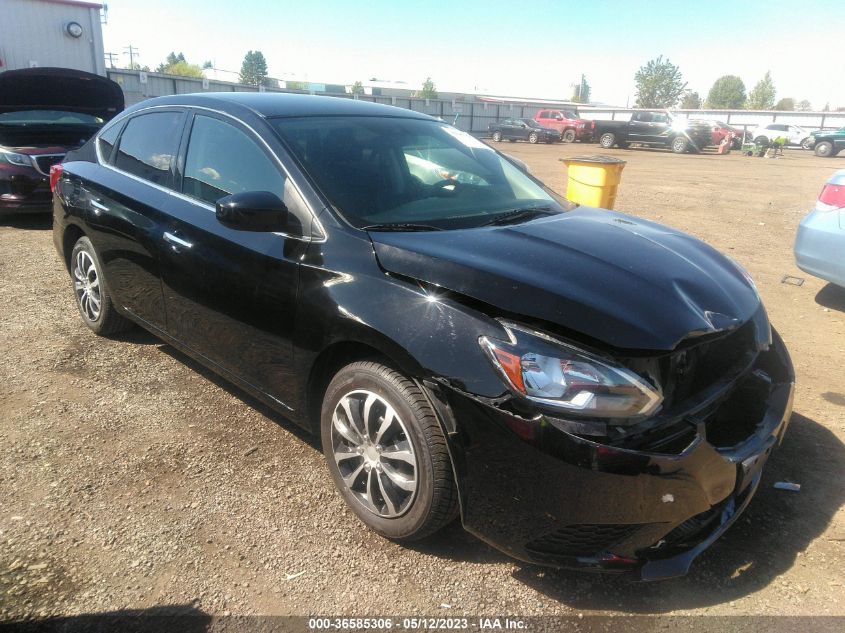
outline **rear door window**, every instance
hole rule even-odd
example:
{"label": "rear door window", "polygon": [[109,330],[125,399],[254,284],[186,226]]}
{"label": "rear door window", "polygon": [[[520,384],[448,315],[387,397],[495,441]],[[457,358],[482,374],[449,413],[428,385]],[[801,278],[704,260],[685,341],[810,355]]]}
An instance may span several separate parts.
{"label": "rear door window", "polygon": [[129,120],[122,133],[114,162],[115,167],[155,184],[166,187],[172,187],[172,168],[175,162],[180,142],[184,118],[184,113],[167,111],[142,114]]}

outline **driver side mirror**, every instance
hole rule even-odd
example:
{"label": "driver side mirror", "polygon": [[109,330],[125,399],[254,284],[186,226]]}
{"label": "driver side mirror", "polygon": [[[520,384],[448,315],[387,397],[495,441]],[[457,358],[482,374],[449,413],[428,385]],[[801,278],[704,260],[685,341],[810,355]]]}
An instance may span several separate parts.
{"label": "driver side mirror", "polygon": [[288,209],[281,199],[275,194],[265,191],[252,191],[232,194],[219,199],[216,204],[215,214],[220,223],[232,229],[259,232],[285,232],[288,227]]}

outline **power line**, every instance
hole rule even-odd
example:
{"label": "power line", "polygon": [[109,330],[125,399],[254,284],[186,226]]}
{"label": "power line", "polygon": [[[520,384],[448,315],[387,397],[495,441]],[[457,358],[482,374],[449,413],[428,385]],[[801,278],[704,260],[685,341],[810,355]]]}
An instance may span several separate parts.
{"label": "power line", "polygon": [[110,53],[105,53],[105,57],[109,64],[111,68],[115,68],[115,61],[118,56],[116,53],[114,53],[108,52]]}
{"label": "power line", "polygon": [[130,44],[128,47],[124,47],[124,54],[128,55],[130,59],[130,68],[135,68],[135,58],[139,53],[139,48],[134,47]]}

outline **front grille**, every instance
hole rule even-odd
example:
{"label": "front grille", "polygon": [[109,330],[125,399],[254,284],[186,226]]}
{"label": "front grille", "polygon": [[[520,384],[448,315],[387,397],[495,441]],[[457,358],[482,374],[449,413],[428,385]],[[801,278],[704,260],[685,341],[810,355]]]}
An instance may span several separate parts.
{"label": "front grille", "polygon": [[548,559],[580,557],[591,557],[608,550],[615,545],[629,537],[642,526],[626,524],[622,525],[612,524],[577,524],[566,526],[528,543],[524,549],[539,559]]}
{"label": "front grille", "polygon": [[57,154],[55,155],[42,155],[33,157],[38,171],[45,175],[49,175],[50,169],[52,165],[59,163],[64,159],[65,154]]}

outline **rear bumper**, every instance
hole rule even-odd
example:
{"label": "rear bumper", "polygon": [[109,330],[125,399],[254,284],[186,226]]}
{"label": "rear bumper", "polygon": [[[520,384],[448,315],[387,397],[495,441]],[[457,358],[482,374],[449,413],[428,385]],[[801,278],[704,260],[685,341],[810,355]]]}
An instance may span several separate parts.
{"label": "rear bumper", "polygon": [[[763,382],[740,398],[735,389],[708,417],[682,421],[693,426],[691,443],[676,453],[653,453],[615,448],[566,432],[550,418],[525,419],[455,390],[441,389],[442,409],[456,421],[457,431],[451,435],[461,498],[463,524],[468,531],[515,558],[534,564],[601,571],[633,573],[645,581],[684,575],[692,562],[736,520],[756,491],[765,462],[786,431],[792,408],[794,375],[787,351],[777,336],[771,348],[758,356],[758,365],[746,376]],[[731,429],[717,428],[714,421],[737,426]]]}
{"label": "rear bumper", "polygon": [[845,263],[840,254],[845,251],[845,218],[842,211],[831,211],[823,212],[813,211],[802,220],[799,226],[794,247],[794,252],[797,266],[802,270],[814,276],[841,286],[845,286]]}

